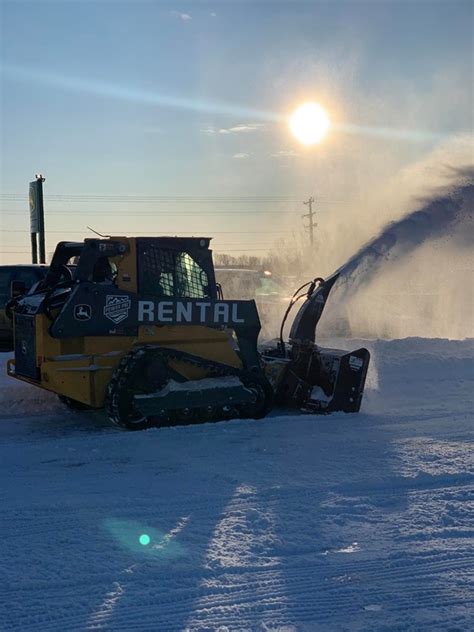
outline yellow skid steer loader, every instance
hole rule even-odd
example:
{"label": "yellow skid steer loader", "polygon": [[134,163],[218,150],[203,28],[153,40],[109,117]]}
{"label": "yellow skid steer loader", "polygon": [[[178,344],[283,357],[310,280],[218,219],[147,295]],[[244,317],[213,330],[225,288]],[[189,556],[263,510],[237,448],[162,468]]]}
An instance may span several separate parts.
{"label": "yellow skid steer loader", "polygon": [[[8,375],[56,393],[65,404],[73,408],[105,408],[111,422],[129,429],[141,429],[154,426],[236,418],[262,418],[277,404],[310,412],[359,411],[370,354],[364,349],[348,352],[318,347],[315,343],[315,328],[337,274],[325,282],[321,278],[309,283],[304,293],[305,300],[296,317],[287,344],[282,339],[260,352],[258,346],[260,323],[254,300],[224,300],[220,286],[216,283],[209,238],[149,237],[88,238],[82,242],[60,242],[57,246],[47,276],[21,296],[21,288],[15,288],[16,298],[10,307],[14,320],[14,359],[8,362]],[[296,293],[290,307],[303,295]]]}

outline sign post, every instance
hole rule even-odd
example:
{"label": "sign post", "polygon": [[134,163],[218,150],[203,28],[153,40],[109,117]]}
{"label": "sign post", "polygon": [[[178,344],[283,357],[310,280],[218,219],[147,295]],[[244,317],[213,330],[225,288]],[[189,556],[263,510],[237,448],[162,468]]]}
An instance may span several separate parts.
{"label": "sign post", "polygon": [[29,183],[30,228],[31,238],[32,264],[38,263],[38,240],[39,242],[39,263],[46,264],[45,241],[44,208],[43,197],[43,183],[46,179],[40,174],[36,174],[36,180]]}

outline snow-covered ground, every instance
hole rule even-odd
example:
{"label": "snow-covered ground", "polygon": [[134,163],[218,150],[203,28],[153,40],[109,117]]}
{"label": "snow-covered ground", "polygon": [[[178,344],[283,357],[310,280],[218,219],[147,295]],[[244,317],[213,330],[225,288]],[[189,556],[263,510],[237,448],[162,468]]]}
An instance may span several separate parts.
{"label": "snow-covered ground", "polygon": [[[109,630],[256,632],[432,630],[474,630],[474,463],[473,442],[474,341],[408,339],[370,344],[373,358],[363,409],[359,415],[336,414],[322,417],[274,415],[262,421],[239,421],[129,433],[112,428],[97,414],[70,413],[49,395],[3,377],[0,382],[0,630],[42,631]],[[139,544],[141,535],[149,535],[149,544]]]}

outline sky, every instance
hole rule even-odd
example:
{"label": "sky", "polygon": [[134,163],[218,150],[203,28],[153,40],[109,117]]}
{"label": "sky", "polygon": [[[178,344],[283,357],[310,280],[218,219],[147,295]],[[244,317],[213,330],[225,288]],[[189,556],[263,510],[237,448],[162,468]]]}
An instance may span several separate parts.
{"label": "sky", "polygon": [[[314,194],[320,216],[353,222],[356,235],[358,230],[354,209],[367,200],[376,186],[446,146],[472,135],[473,3],[464,0],[289,2],[262,1],[168,2],[132,0],[44,0],[40,2],[0,0],[0,126],[0,263],[29,261],[28,183],[38,171],[45,175],[47,246],[49,253],[59,239],[79,239],[89,234],[86,225],[105,233],[205,234],[213,237],[216,251],[262,255],[280,238],[302,230],[303,200]],[[289,134],[287,119],[293,108],[307,100],[322,103],[334,125],[324,142],[308,150]]]}

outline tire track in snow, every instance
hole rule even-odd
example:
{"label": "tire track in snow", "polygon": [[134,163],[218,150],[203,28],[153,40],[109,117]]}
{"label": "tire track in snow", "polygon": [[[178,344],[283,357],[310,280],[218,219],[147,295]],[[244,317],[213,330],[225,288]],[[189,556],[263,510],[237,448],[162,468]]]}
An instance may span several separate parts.
{"label": "tire track in snow", "polygon": [[[324,582],[332,581],[330,575],[322,575],[317,565],[311,564],[302,556],[296,556],[293,566],[280,569],[284,574],[284,580],[275,581],[275,568],[262,572],[254,568],[230,567],[222,574],[205,573],[206,577],[229,581],[229,576],[239,581],[245,575],[245,588],[234,584],[219,590],[204,590],[199,608],[194,607],[196,621],[200,620],[200,612],[208,623],[213,622],[218,624],[235,622],[226,608],[235,605],[240,614],[235,621],[236,626],[243,616],[242,609],[255,613],[262,609],[267,612],[286,610],[278,601],[296,599],[308,602],[308,609],[301,607],[292,611],[293,616],[302,621],[310,620],[316,609],[320,620],[339,616],[334,612],[341,609],[346,613],[358,613],[361,605],[354,605],[354,592],[344,588],[325,587]],[[420,578],[434,576],[472,567],[472,556],[462,560],[420,561],[418,557],[393,560],[397,564],[393,569],[384,558],[375,561],[350,561],[350,556],[338,555],[339,561],[334,565],[338,573],[355,574],[356,578],[361,578],[386,585],[394,582],[408,593],[416,592]],[[161,578],[150,576],[151,586],[170,595],[167,600],[160,598],[156,606],[156,596],[145,599],[133,592],[134,612],[145,609],[148,613],[143,620],[143,629],[147,629],[146,621],[158,620],[172,631],[172,619],[188,613],[196,596],[196,590],[185,591],[180,598],[178,585],[172,582],[168,585]],[[411,604],[401,597],[397,601],[398,607],[405,611],[430,604],[436,599],[440,608],[451,606],[458,602],[440,598],[439,591],[428,591],[423,598]],[[49,622],[48,629],[59,629],[67,624],[67,629],[75,629],[76,618],[61,618],[57,623]],[[118,613],[118,619],[114,619],[114,629],[126,628],[131,622]],[[370,600],[375,601],[383,599],[384,589],[370,592]],[[241,510],[243,503],[234,501],[229,504],[232,510],[225,509],[228,517],[236,507]],[[77,593],[78,586],[73,584],[70,594],[72,599]],[[280,625],[284,624],[289,618],[281,614]],[[35,623],[25,620],[26,629]],[[41,588],[53,588],[47,582]],[[278,602],[272,606],[272,595]],[[402,561],[407,568],[399,568]],[[190,584],[195,579],[191,573]],[[313,597],[317,591],[319,598]],[[255,598],[259,592],[261,597]],[[249,614],[249,622],[253,615]]]}

